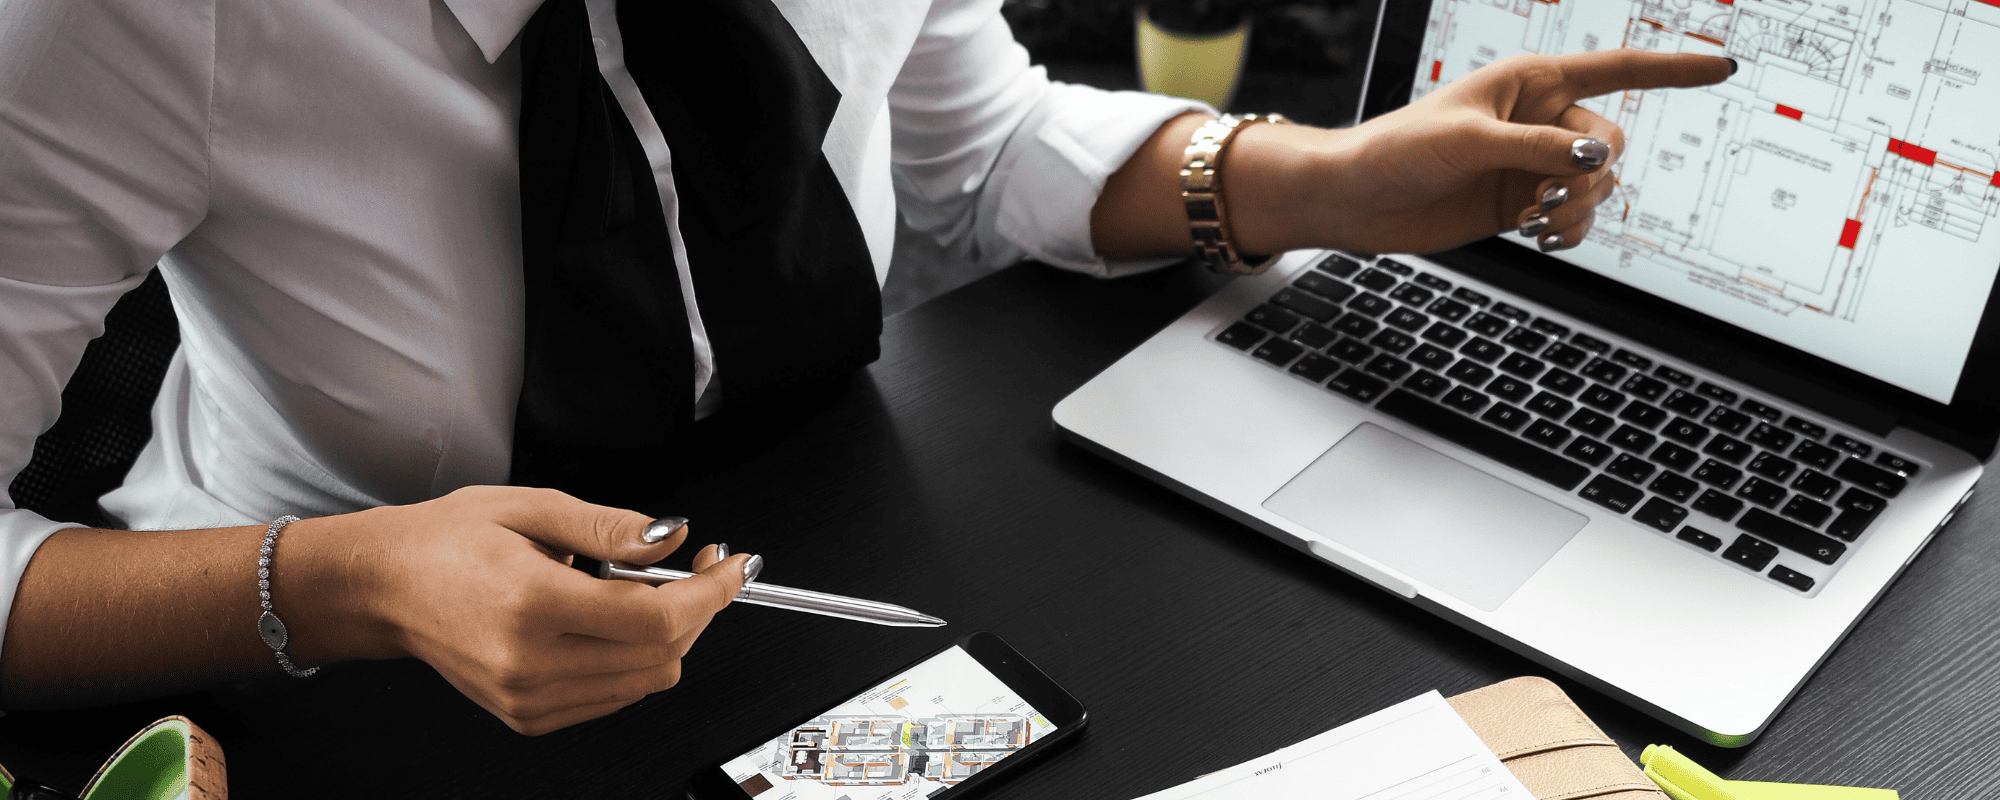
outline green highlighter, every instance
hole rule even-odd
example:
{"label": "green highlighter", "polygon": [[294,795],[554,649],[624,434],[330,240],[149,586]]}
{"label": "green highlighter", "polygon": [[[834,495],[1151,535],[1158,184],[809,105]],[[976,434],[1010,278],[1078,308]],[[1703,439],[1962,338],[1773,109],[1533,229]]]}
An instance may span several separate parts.
{"label": "green highlighter", "polygon": [[1718,777],[1668,746],[1648,745],[1639,757],[1645,775],[1656,783],[1672,800],[1900,800],[1896,790],[1728,780]]}

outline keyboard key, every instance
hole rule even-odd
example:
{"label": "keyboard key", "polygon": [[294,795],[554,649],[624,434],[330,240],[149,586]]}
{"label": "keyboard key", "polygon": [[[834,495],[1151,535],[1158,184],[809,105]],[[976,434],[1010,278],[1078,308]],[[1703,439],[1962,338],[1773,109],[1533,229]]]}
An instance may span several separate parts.
{"label": "keyboard key", "polygon": [[1844,457],[1839,451],[1813,442],[1801,442],[1798,447],[1792,451],[1791,455],[1793,459],[1822,470],[1829,470]]}
{"label": "keyboard key", "polygon": [[1541,352],[1541,357],[1546,360],[1565,368],[1576,369],[1591,358],[1587,352],[1567,344],[1556,342]]}
{"label": "keyboard key", "polygon": [[1685,470],[1693,466],[1700,458],[1695,451],[1671,442],[1664,442],[1655,448],[1649,459],[1675,470]]}
{"label": "keyboard key", "polygon": [[1385,353],[1369,361],[1365,368],[1367,372],[1380,376],[1392,382],[1398,380],[1408,373],[1413,369],[1410,364]]}
{"label": "keyboard key", "polygon": [[1878,515],[1879,510],[1871,511],[1855,508],[1844,508],[1839,514],[1827,527],[1828,534],[1850,542],[1855,540]]}
{"label": "keyboard key", "polygon": [[1272,338],[1259,345],[1251,352],[1251,356],[1278,366],[1284,366],[1304,352],[1305,348],[1295,343],[1280,339]]}
{"label": "keyboard key", "polygon": [[1328,348],[1327,352],[1335,357],[1352,364],[1361,364],[1372,358],[1375,354],[1375,349],[1355,339],[1345,338]]}
{"label": "keyboard key", "polygon": [[1387,295],[1392,299],[1411,305],[1420,307],[1428,303],[1437,296],[1434,292],[1412,283],[1405,283],[1390,291]]}
{"label": "keyboard key", "polygon": [[1244,316],[1244,320],[1274,333],[1282,334],[1291,330],[1300,323],[1301,318],[1297,315],[1270,304],[1265,304],[1254,308]]}
{"label": "keyboard key", "polygon": [[1682,529],[1677,538],[1691,543],[1705,550],[1713,552],[1721,546],[1720,538],[1690,526]]}
{"label": "keyboard key", "polygon": [[1388,384],[1382,380],[1366,375],[1361,370],[1349,368],[1343,371],[1328,382],[1327,387],[1342,394],[1364,403],[1370,402],[1379,397],[1388,389]]}
{"label": "keyboard key", "polygon": [[1739,529],[1825,564],[1833,564],[1845,551],[1847,545],[1760,509],[1751,509],[1736,523]]}
{"label": "keyboard key", "polygon": [[1590,470],[1548,451],[1459,415],[1409,392],[1397,391],[1392,393],[1376,407],[1382,411],[1454,443],[1565,490],[1572,490],[1589,476]]}
{"label": "keyboard key", "polygon": [[1313,268],[1344,278],[1350,277],[1361,269],[1361,263],[1349,257],[1339,254],[1330,254],[1317,264]]}
{"label": "keyboard key", "polygon": [[1460,353],[1470,358],[1486,363],[1492,363],[1506,353],[1505,348],[1483,337],[1474,337],[1459,349]]}
{"label": "keyboard key", "polygon": [[1773,407],[1751,398],[1744,398],[1739,406],[1742,410],[1772,422],[1778,421],[1782,416],[1782,412]]}
{"label": "keyboard key", "polygon": [[1448,281],[1428,273],[1418,273],[1411,278],[1416,283],[1436,291],[1443,292],[1451,290],[1454,285]]}
{"label": "keyboard key", "polygon": [[1452,292],[1452,298],[1473,306],[1484,307],[1492,301],[1488,296],[1468,288],[1460,287]]}
{"label": "keyboard key", "polygon": [[1718,406],[1703,420],[1707,424],[1732,434],[1741,434],[1753,422],[1753,418],[1748,415],[1735,411],[1725,406]]}
{"label": "keyboard key", "polygon": [[1561,324],[1545,318],[1537,318],[1529,323],[1529,327],[1537,332],[1558,340],[1569,335],[1571,329]]}
{"label": "keyboard key", "polygon": [[1502,343],[1526,352],[1534,352],[1539,350],[1548,343],[1548,337],[1525,328],[1518,327],[1507,332],[1501,339]]}
{"label": "keyboard key", "polygon": [[1820,439],[1826,437],[1827,429],[1823,426],[1800,417],[1794,416],[1783,421],[1783,427],[1788,430],[1799,434],[1809,439]]}
{"label": "keyboard key", "polygon": [[1543,391],[1537,394],[1525,404],[1526,408],[1540,415],[1559,419],[1568,414],[1574,407],[1573,403],[1547,391]]}
{"label": "keyboard key", "polygon": [[1614,352],[1610,359],[1620,364],[1633,369],[1642,371],[1650,369],[1653,363],[1649,358],[1621,348]]}
{"label": "keyboard key", "polygon": [[1579,491],[1579,495],[1599,505],[1622,514],[1630,511],[1644,496],[1643,490],[1617,482],[1610,477],[1601,475],[1593,479]]}
{"label": "keyboard key", "polygon": [[1354,287],[1319,272],[1306,272],[1293,282],[1294,287],[1336,303],[1346,300],[1357,291]]}
{"label": "keyboard key", "polygon": [[1727,489],[1735,485],[1742,477],[1742,472],[1734,467],[1710,459],[1703,462],[1692,474],[1693,478],[1721,489]]}
{"label": "keyboard key", "polygon": [[1660,498],[1656,497],[1648,500],[1634,515],[1635,520],[1664,532],[1670,533],[1689,515],[1686,509]]}
{"label": "keyboard key", "polygon": [[1240,350],[1246,350],[1264,338],[1266,334],[1262,329],[1245,322],[1236,322],[1217,336],[1217,341]]}
{"label": "keyboard key", "polygon": [[1612,417],[1588,408],[1581,408],[1569,418],[1568,424],[1572,427],[1592,435],[1601,436],[1610,430],[1616,423]]}
{"label": "keyboard key", "polygon": [[1696,380],[1690,375],[1667,365],[1661,364],[1654,369],[1654,375],[1659,378],[1682,388],[1691,388]]}
{"label": "keyboard key", "polygon": [[1830,499],[1841,487],[1841,482],[1814,469],[1805,469],[1791,484],[1792,488],[1804,494],[1823,500]]}
{"label": "keyboard key", "polygon": [[1744,566],[1752,570],[1761,572],[1778,553],[1779,548],[1746,535],[1739,537],[1723,554],[1724,559]]}
{"label": "keyboard key", "polygon": [[1465,332],[1444,322],[1436,322],[1421,335],[1427,340],[1435,342],[1444,347],[1450,348],[1455,347],[1470,335]]}
{"label": "keyboard key", "polygon": [[1571,432],[1559,424],[1543,419],[1538,419],[1529,425],[1523,433],[1524,438],[1546,447],[1553,448],[1560,446],[1572,436]]}
{"label": "keyboard key", "polygon": [[1416,339],[1405,333],[1391,329],[1384,329],[1369,339],[1369,343],[1391,353],[1401,354],[1416,345]]}
{"label": "keyboard key", "polygon": [[1527,322],[1531,316],[1527,311],[1505,303],[1497,303],[1489,309],[1494,314],[1518,322]]}
{"label": "keyboard key", "polygon": [[1419,370],[1404,383],[1404,388],[1417,393],[1426,397],[1435,397],[1451,385],[1450,381],[1432,372],[1424,370]]}
{"label": "keyboard key", "polygon": [[1914,476],[1920,468],[1915,462],[1903,457],[1885,451],[1875,456],[1874,463],[1903,477]]}
{"label": "keyboard key", "polygon": [[1768,575],[1776,581],[1802,592],[1809,591],[1814,584],[1814,579],[1781,564],[1772,567]]}
{"label": "keyboard key", "polygon": [[1752,477],[1746,481],[1737,489],[1736,494],[1764,507],[1773,508],[1786,497],[1787,492],[1783,486],[1769,482],[1762,478]]}
{"label": "keyboard key", "polygon": [[1607,353],[1610,349],[1610,344],[1584,333],[1578,332],[1571,337],[1570,343],[1580,348],[1600,354]]}
{"label": "keyboard key", "polygon": [[1625,368],[1604,359],[1594,359],[1580,371],[1584,376],[1608,385],[1615,385],[1628,373]]}
{"label": "keyboard key", "polygon": [[1506,403],[1496,403],[1481,416],[1482,420],[1510,432],[1516,431],[1526,424],[1531,418],[1527,412]]}
{"label": "keyboard key", "polygon": [[1693,509],[1709,516],[1726,521],[1734,517],[1743,507],[1743,502],[1714,489],[1704,491],[1691,505]]}
{"label": "keyboard key", "polygon": [[1777,482],[1782,482],[1789,478],[1799,467],[1796,463],[1770,452],[1764,452],[1757,455],[1746,468],[1751,472],[1763,476]]}
{"label": "keyboard key", "polygon": [[1802,496],[1793,496],[1779,512],[1783,516],[1798,520],[1809,526],[1817,526],[1823,523],[1831,516],[1833,511],[1831,507]]}
{"label": "keyboard key", "polygon": [[1635,374],[1620,387],[1625,391],[1650,401],[1657,400],[1669,390],[1669,386],[1665,382],[1640,374]]}
{"label": "keyboard key", "polygon": [[1409,354],[1408,358],[1418,366],[1433,370],[1441,371],[1452,363],[1455,359],[1451,352],[1431,344],[1423,344]]}
{"label": "keyboard key", "polygon": [[1401,262],[1386,258],[1377,260],[1376,268],[1401,276],[1409,277],[1416,272],[1413,268]]}
{"label": "keyboard key", "polygon": [[1682,417],[1676,417],[1661,430],[1661,434],[1667,438],[1685,445],[1692,446],[1698,445],[1710,432],[1707,428]]}
{"label": "keyboard key", "polygon": [[1317,383],[1322,382],[1339,370],[1340,366],[1338,362],[1328,357],[1316,354],[1308,354],[1291,367],[1290,372]]}
{"label": "keyboard key", "polygon": [[1612,411],[1625,402],[1625,396],[1615,391],[1599,385],[1593,385],[1582,392],[1579,398],[1582,403],[1603,411]]}
{"label": "keyboard key", "polygon": [[1704,381],[1697,388],[1697,392],[1708,398],[1724,405],[1735,405],[1739,396],[1733,391],[1715,384]]}
{"label": "keyboard key", "polygon": [[1861,510],[1877,514],[1887,504],[1884,499],[1857,488],[1851,488],[1836,502],[1840,507]]}
{"label": "keyboard key", "polygon": [[1615,452],[1609,445],[1585,436],[1579,436],[1563,450],[1563,454],[1592,466],[1600,465]]}
{"label": "keyboard key", "polygon": [[1584,387],[1587,383],[1583,378],[1562,369],[1553,369],[1537,381],[1537,385],[1547,388],[1564,395],[1572,395]]}
{"label": "keyboard key", "polygon": [[1689,478],[1670,472],[1663,472],[1648,486],[1649,490],[1675,502],[1684,503],[1693,498],[1700,489],[1699,485]]}
{"label": "keyboard key", "polygon": [[1490,403],[1490,398],[1484,394],[1464,385],[1447,392],[1442,402],[1446,405],[1469,414],[1476,413]]}
{"label": "keyboard key", "polygon": [[1291,339],[1311,349],[1317,350],[1336,340],[1338,336],[1334,331],[1316,324],[1307,324],[1292,332]]}
{"label": "keyboard key", "polygon": [[1407,308],[1397,308],[1386,315],[1383,320],[1389,325],[1410,332],[1414,333],[1422,329],[1430,323],[1430,319],[1424,315]]}
{"label": "keyboard key", "polygon": [[1336,330],[1358,338],[1368,336],[1380,327],[1379,323],[1365,315],[1358,312],[1350,312],[1339,319],[1331,326]]}
{"label": "keyboard key", "polygon": [[1834,476],[1876,493],[1889,497],[1896,497],[1908,483],[1904,477],[1868,464],[1859,459],[1849,458],[1844,460],[1832,471]]}
{"label": "keyboard key", "polygon": [[1332,319],[1339,314],[1339,308],[1335,304],[1298,290],[1287,288],[1280,291],[1272,297],[1271,303],[1318,322],[1325,322]]}
{"label": "keyboard key", "polygon": [[1709,401],[1683,390],[1673,390],[1661,404],[1666,408],[1689,418],[1698,418],[1710,405]]}
{"label": "keyboard key", "polygon": [[1618,413],[1619,418],[1646,428],[1656,427],[1669,416],[1664,410],[1641,401],[1634,400]]}
{"label": "keyboard key", "polygon": [[1497,336],[1508,328],[1508,324],[1506,320],[1484,312],[1474,314],[1463,323],[1465,328],[1489,337]]}
{"label": "keyboard key", "polygon": [[1743,442],[1725,435],[1718,434],[1703,447],[1703,452],[1733,464],[1740,464],[1754,452],[1754,448]]}
{"label": "keyboard key", "polygon": [[1795,434],[1781,429],[1768,423],[1759,423],[1744,437],[1750,442],[1768,449],[1782,452],[1793,444],[1796,440]]}
{"label": "keyboard key", "polygon": [[1370,317],[1379,317],[1396,306],[1379,295],[1363,292],[1346,302],[1346,306],[1354,311]]}
{"label": "keyboard key", "polygon": [[1472,312],[1472,308],[1466,304],[1447,298],[1440,298],[1427,307],[1429,312],[1447,321],[1456,322],[1463,319]]}
{"label": "keyboard key", "polygon": [[1374,268],[1364,270],[1352,278],[1353,283],[1376,292],[1383,292],[1396,285],[1399,281],[1392,275]]}
{"label": "keyboard key", "polygon": [[1834,434],[1829,443],[1834,447],[1861,457],[1867,457],[1872,451],[1872,446],[1841,434]]}
{"label": "keyboard key", "polygon": [[1528,383],[1507,375],[1501,375],[1486,385],[1486,391],[1510,401],[1517,403],[1524,401],[1533,393],[1533,389]]}
{"label": "keyboard key", "polygon": [[1657,442],[1657,438],[1653,435],[1630,425],[1622,425],[1608,438],[1609,442],[1623,449],[1642,453],[1650,449]]}
{"label": "keyboard key", "polygon": [[1635,485],[1643,485],[1647,478],[1651,477],[1656,470],[1656,466],[1630,454],[1620,454],[1605,467],[1605,472]]}
{"label": "keyboard key", "polygon": [[1548,368],[1545,364],[1531,356],[1518,352],[1508,356],[1498,364],[1500,370],[1526,380],[1531,380]]}
{"label": "keyboard key", "polygon": [[1451,378],[1467,384],[1482,385],[1494,375],[1493,370],[1468,360],[1461,360],[1444,373]]}

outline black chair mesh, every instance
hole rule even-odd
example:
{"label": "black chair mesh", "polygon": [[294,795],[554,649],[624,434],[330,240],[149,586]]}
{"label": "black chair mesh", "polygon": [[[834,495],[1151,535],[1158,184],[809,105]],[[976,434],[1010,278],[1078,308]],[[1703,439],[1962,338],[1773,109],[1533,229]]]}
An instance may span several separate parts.
{"label": "black chair mesh", "polygon": [[54,519],[101,527],[107,523],[96,500],[120,484],[151,435],[150,411],[179,340],[179,330],[166,285],[156,268],[140,286],[123,296],[107,316],[105,333],[89,344],[76,371],[62,394],[62,412],[56,424],[36,440],[30,462],[8,488],[17,507],[30,509]]}

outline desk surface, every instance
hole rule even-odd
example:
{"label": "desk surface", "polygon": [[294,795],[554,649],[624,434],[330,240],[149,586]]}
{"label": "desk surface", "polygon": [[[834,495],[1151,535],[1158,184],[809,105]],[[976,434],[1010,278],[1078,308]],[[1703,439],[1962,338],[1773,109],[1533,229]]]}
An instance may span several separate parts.
{"label": "desk surface", "polygon": [[[690,771],[829,704],[963,633],[989,628],[1009,640],[1090,706],[1092,726],[1078,742],[995,788],[991,798],[1132,798],[1274,749],[1432,688],[1451,694],[1514,676],[1547,671],[1060,440],[1048,417],[1056,401],[1220,284],[1187,268],[1106,283],[1029,264],[1002,272],[886,322],[883,358],[856,381],[830,388],[830,403],[748,452],[716,457],[712,472],[661,501],[693,520],[700,539],[767,556],[767,581],[898,602],[950,619],[941,630],[887,629],[744,605],[724,613],[690,653],[682,685],[606,718],[534,739],[514,735],[414,660],[335,665],[319,677],[83,712],[0,717],[0,765],[73,791],[135,729],[164,713],[187,713],[222,742],[236,798],[332,796],[670,797]],[[1630,753],[1647,743],[1670,743],[1729,777],[1893,787],[1916,799],[1989,794],[2000,735],[2000,538],[1986,534],[2000,515],[1993,492],[1981,492],[1885,597],[1753,746],[1716,750],[1565,680],[1562,685]],[[1728,664],[1689,664],[1726,681]]]}

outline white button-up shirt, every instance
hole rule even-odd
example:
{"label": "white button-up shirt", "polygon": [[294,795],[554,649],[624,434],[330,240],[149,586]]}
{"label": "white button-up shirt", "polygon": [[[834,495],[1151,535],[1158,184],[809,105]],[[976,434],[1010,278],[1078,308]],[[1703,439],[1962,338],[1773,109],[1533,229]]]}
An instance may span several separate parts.
{"label": "white button-up shirt", "polygon": [[[135,528],[170,529],[259,523],[283,514],[314,516],[424,500],[466,485],[506,481],[521,370],[523,316],[516,133],[521,81],[515,38],[541,0],[171,0],[0,0],[0,487],[27,463],[34,439],[57,419],[60,391],[111,306],[158,262],[171,288],[183,338],[154,410],[155,436],[106,507]],[[896,213],[966,256],[992,265],[1030,258],[1102,275],[1138,266],[1105,264],[1091,248],[1089,213],[1106,178],[1162,123],[1194,103],[1052,83],[1013,39],[993,0],[775,0],[842,97],[823,150],[858,215],[880,279],[889,265]],[[609,0],[588,2],[601,70],[643,137],[676,242],[671,156],[623,70],[623,47],[666,46],[699,30],[617,31]],[[0,625],[33,550],[61,525],[0,503]],[[709,359],[695,297],[688,292],[704,409],[714,403],[704,384],[729,368]]]}

